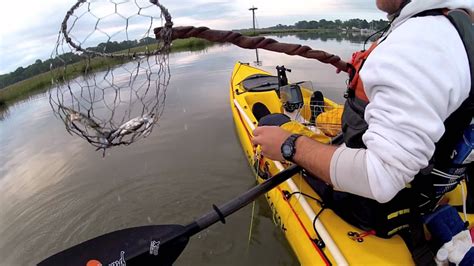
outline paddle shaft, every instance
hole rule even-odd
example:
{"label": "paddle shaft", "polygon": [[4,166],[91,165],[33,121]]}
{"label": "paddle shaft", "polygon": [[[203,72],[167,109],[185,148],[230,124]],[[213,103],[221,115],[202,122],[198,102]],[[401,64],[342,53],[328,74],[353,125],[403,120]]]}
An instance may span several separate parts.
{"label": "paddle shaft", "polygon": [[218,207],[214,206],[213,210],[207,213],[185,226],[185,230],[180,233],[162,241],[164,244],[168,241],[182,237],[190,237],[216,223],[220,221],[226,223],[224,218],[241,209],[259,197],[282,183],[300,171],[301,171],[301,166],[293,165],[279,173],[273,177],[270,178],[237,197]]}

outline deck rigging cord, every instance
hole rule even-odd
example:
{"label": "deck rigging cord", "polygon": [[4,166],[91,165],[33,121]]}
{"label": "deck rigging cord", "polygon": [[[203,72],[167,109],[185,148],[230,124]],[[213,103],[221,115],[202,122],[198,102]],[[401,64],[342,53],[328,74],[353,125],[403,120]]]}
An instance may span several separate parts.
{"label": "deck rigging cord", "polygon": [[316,227],[316,222],[327,207],[323,201],[306,193],[299,191],[290,192],[285,190],[282,191],[285,200],[289,201],[291,197],[298,194],[305,197],[310,199],[313,200],[319,204],[321,208],[316,214],[312,221],[312,226],[314,231],[316,235],[316,237],[312,240],[319,249],[320,249],[321,253],[329,263],[331,265],[330,261],[327,256],[324,250],[326,246],[326,245],[318,231]]}

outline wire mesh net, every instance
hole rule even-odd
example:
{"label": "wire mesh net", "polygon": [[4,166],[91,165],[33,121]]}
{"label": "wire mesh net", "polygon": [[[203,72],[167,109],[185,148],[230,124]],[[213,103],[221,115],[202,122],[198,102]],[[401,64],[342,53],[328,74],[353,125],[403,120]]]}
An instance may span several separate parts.
{"label": "wire mesh net", "polygon": [[[171,41],[171,17],[165,7],[155,0],[148,1],[134,0],[80,0],[68,11],[61,26],[56,46],[51,56],[53,60],[51,66],[52,82],[56,89],[50,90],[49,99],[54,112],[64,123],[67,131],[81,137],[97,148],[104,151],[111,146],[127,145],[149,135],[163,113],[167,87],[170,79],[168,58]],[[165,30],[155,39],[153,28],[162,26]]]}
{"label": "wire mesh net", "polygon": [[324,99],[324,100],[316,102],[311,101],[311,103],[307,104],[305,103],[301,108],[296,110],[292,112],[285,112],[285,114],[291,118],[291,119],[300,123],[307,127],[314,132],[318,133],[322,133],[327,136],[332,138],[337,136],[342,133],[341,123],[341,119],[343,110],[343,106],[333,102],[328,99]]}
{"label": "wire mesh net", "polygon": [[327,136],[332,138],[341,134],[341,119],[343,111],[343,106],[332,101],[324,97],[322,92],[314,89],[312,83],[308,81],[305,81],[283,86],[279,88],[279,94],[285,114],[289,116],[293,120],[299,122],[315,132],[320,132]]}
{"label": "wire mesh net", "polygon": [[310,125],[315,127],[323,132],[326,136],[333,137],[338,136],[341,132],[341,118],[343,110],[343,106],[330,103],[329,104],[327,100],[319,104],[310,105],[311,113],[314,114],[314,120],[310,120]]}

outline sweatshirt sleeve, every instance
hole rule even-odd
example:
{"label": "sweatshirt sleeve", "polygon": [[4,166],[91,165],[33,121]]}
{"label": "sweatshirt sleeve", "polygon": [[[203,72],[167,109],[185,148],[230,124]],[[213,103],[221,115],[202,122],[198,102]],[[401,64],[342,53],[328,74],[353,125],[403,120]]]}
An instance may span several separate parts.
{"label": "sweatshirt sleeve", "polygon": [[[445,131],[443,122],[451,113],[457,109],[469,93],[470,79],[468,60],[464,47],[459,36],[449,21],[442,16],[430,17],[412,18],[392,32],[369,56],[360,73],[369,100],[364,117],[369,126],[363,137],[363,141],[367,148],[364,160],[357,160],[366,164],[367,176],[363,176],[368,185],[365,195],[370,196],[380,202],[387,202],[409,183],[422,168],[426,167],[435,150],[435,144],[441,137]],[[330,177],[334,179],[350,179],[355,177],[348,176]],[[358,182],[353,178],[351,182]],[[349,184],[341,181],[340,184]]]}

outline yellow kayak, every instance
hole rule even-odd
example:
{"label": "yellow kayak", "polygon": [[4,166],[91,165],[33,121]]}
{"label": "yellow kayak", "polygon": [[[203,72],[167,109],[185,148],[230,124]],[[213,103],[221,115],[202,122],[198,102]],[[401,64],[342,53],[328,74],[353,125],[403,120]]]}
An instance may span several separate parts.
{"label": "yellow kayak", "polygon": [[[304,179],[303,173],[293,177],[265,195],[272,211],[275,224],[281,229],[299,261],[303,265],[413,265],[412,257],[401,237],[395,236],[389,239],[385,239],[374,236],[371,232],[365,232],[347,223],[339,217],[330,209],[322,209],[319,197]],[[340,118],[343,107],[326,98],[316,106],[314,100],[315,91],[309,83],[296,83],[294,88],[284,89],[278,85],[279,80],[276,76],[247,64],[238,62],[235,66],[231,77],[230,96],[230,103],[237,132],[243,149],[250,165],[256,173],[258,183],[262,182],[284,169],[287,165],[260,157],[257,152],[251,144],[252,132],[258,123],[258,118],[270,113],[284,113],[303,128],[294,125],[288,130],[296,130],[315,139],[324,143],[329,143],[335,139],[340,131]],[[460,191],[453,191],[451,203],[459,200]],[[295,101],[291,94],[301,97],[301,101]],[[295,87],[301,92],[299,96],[295,92]]]}

